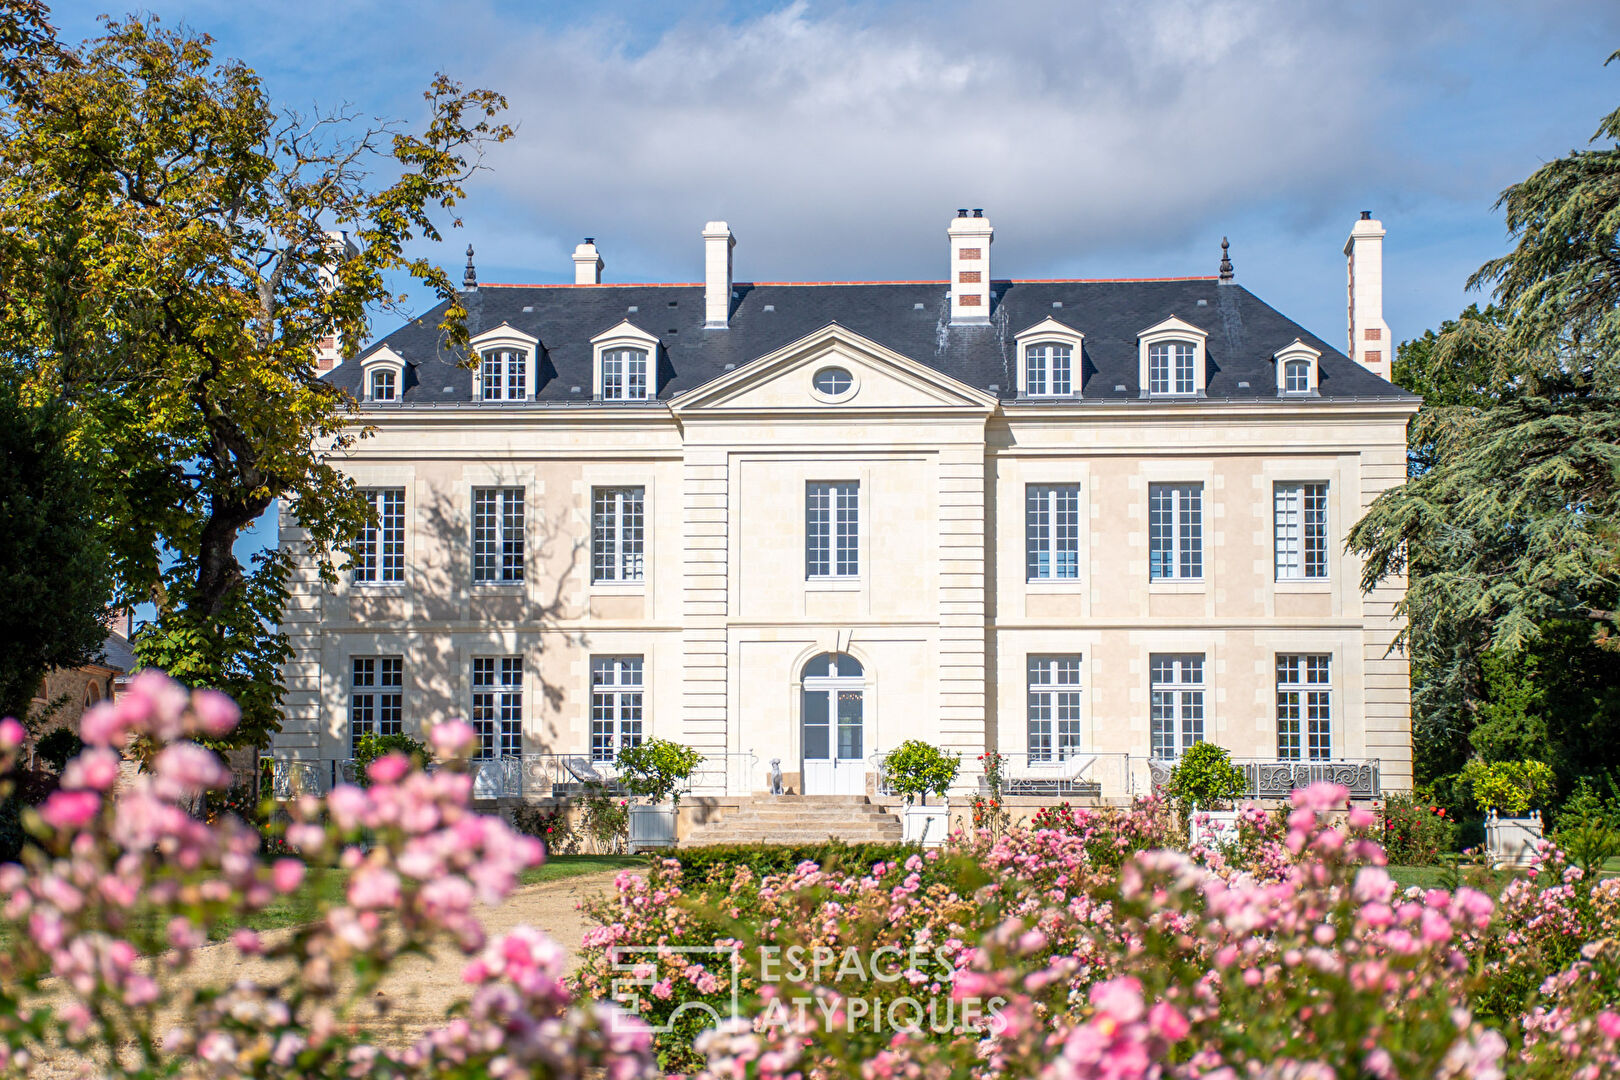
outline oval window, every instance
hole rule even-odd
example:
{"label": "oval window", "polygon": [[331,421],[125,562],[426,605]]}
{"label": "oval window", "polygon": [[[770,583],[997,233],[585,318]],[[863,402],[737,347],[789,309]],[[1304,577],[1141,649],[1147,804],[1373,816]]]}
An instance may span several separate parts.
{"label": "oval window", "polygon": [[828,367],[820,370],[814,375],[813,386],[822,394],[833,397],[847,393],[853,385],[853,377],[849,371],[840,367]]}

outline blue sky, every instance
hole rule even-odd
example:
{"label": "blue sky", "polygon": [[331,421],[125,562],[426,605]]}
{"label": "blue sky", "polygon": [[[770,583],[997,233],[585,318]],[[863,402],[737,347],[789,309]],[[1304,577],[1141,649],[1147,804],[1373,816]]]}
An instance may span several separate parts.
{"label": "blue sky", "polygon": [[[568,281],[574,243],[596,236],[610,281],[693,280],[701,275],[699,230],[709,218],[726,218],[738,236],[738,279],[943,278],[946,224],[956,206],[984,207],[996,227],[996,277],[1149,276],[1215,272],[1221,235],[1230,236],[1239,281],[1331,342],[1344,336],[1344,238],[1358,210],[1369,209],[1386,223],[1386,316],[1399,339],[1418,334],[1467,305],[1466,276],[1506,245],[1495,196],[1544,162],[1585,144],[1601,116],[1620,104],[1620,64],[1602,64],[1620,44],[1620,4],[1588,2],[1303,4],[1255,0],[1203,0],[1197,3],[919,2],[848,4],[534,2],[149,0],[146,11],[215,36],[217,51],[256,67],[276,100],[300,109],[349,103],[377,115],[419,120],[421,90],[436,70],[507,94],[517,139],[492,153],[463,210],[465,226],[434,255],[454,268],[471,241],[483,281]],[[59,4],[53,16],[67,37],[93,35],[102,4]]]}

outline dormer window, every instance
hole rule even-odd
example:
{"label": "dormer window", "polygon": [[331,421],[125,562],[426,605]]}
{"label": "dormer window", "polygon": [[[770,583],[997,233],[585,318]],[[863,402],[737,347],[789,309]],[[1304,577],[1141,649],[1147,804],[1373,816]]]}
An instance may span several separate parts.
{"label": "dormer window", "polygon": [[1206,389],[1207,350],[1207,333],[1200,328],[1177,317],[1173,316],[1138,334],[1141,392],[1145,397],[1195,397],[1203,395]]}
{"label": "dormer window", "polygon": [[392,368],[376,368],[370,372],[369,396],[371,400],[381,402],[391,402],[397,400],[397,374]]}
{"label": "dormer window", "polygon": [[1158,342],[1149,346],[1149,393],[1153,395],[1189,395],[1195,393],[1195,375],[1194,366],[1196,350],[1192,342]]}
{"label": "dormer window", "polygon": [[616,326],[593,338],[594,370],[593,398],[602,402],[636,402],[656,399],[658,392],[658,358],[659,340],[625,319]]}
{"label": "dormer window", "polygon": [[623,348],[603,351],[601,378],[603,400],[642,400],[648,398],[648,352],[641,349]]}
{"label": "dormer window", "polygon": [[1031,396],[1068,396],[1072,394],[1072,349],[1066,345],[1048,343],[1030,346],[1026,351],[1026,392]]}
{"label": "dormer window", "polygon": [[1273,355],[1277,366],[1277,392],[1281,397],[1313,396],[1318,393],[1319,362],[1320,352],[1297,339]]}
{"label": "dormer window", "polygon": [[1049,317],[1018,334],[1015,339],[1019,364],[1019,388],[1021,396],[1032,398],[1071,398],[1081,394],[1080,361],[1083,355],[1084,337],[1078,330]]}
{"label": "dormer window", "polygon": [[404,359],[385,345],[361,360],[361,392],[367,402],[399,402],[405,387],[405,364]]}
{"label": "dormer window", "polygon": [[539,340],[503,323],[497,327],[479,334],[472,339],[471,344],[479,359],[475,385],[475,397],[484,402],[511,402],[532,400],[535,394],[535,380]]}

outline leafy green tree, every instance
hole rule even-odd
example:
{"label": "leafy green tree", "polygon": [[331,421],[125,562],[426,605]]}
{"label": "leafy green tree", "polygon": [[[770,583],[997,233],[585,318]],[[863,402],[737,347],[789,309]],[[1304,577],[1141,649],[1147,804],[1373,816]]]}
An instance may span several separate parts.
{"label": "leafy green tree", "polygon": [[895,791],[904,796],[908,805],[921,796],[925,802],[929,792],[943,799],[960,771],[961,754],[942,750],[924,740],[906,740],[882,759],[881,770]]}
{"label": "leafy green tree", "polygon": [[1213,743],[1199,742],[1188,748],[1174,768],[1166,785],[1166,794],[1181,807],[1184,814],[1194,807],[1204,810],[1218,809],[1246,793],[1249,788],[1247,777],[1231,760],[1229,751]]}
{"label": "leafy green tree", "polygon": [[[236,696],[244,712],[239,742],[259,742],[279,724],[277,665],[287,652],[277,629],[290,563],[275,555],[244,568],[232,550],[241,532],[279,499],[291,510],[322,573],[335,573],[329,556],[357,533],[370,511],[331,461],[357,438],[351,399],[318,378],[314,357],[320,340],[364,341],[372,312],[397,306],[389,279],[408,274],[449,302],[442,329],[448,346],[465,344],[464,312],[444,271],[406,250],[414,241],[442,239],[434,215],[455,210],[484,145],[512,134],[498,119],[504,99],[437,76],[426,92],[426,124],[418,133],[387,123],[364,123],[350,110],[304,116],[276,109],[252,70],[236,61],[215,61],[208,37],[163,29],[156,19],[109,20],[101,38],[69,48],[13,8],[0,23],[0,349],[27,377],[30,394],[70,407],[75,447],[93,470],[105,538],[122,602],[156,601],[157,619],[137,637],[137,654],[193,684],[217,685]],[[332,230],[346,230],[353,244],[333,240]]]}
{"label": "leafy green tree", "polygon": [[33,407],[24,403],[12,379],[0,374],[0,716],[26,717],[33,697],[51,668],[79,666],[97,657],[107,632],[105,622],[112,586],[90,481],[81,464],[68,449],[69,419],[66,409],[55,402]]}
{"label": "leafy green tree", "polygon": [[667,740],[652,738],[634,746],[621,749],[617,756],[618,771],[631,794],[647,798],[651,804],[659,804],[669,798],[677,808],[680,793],[705,758],[693,748]]}

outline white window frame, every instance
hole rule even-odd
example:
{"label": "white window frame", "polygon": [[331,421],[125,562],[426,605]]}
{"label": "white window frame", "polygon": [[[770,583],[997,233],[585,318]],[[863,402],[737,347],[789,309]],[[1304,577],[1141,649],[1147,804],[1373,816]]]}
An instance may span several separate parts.
{"label": "white window frame", "polygon": [[[387,346],[383,346],[361,360],[362,381],[361,394],[365,402],[396,403],[402,400],[405,384],[405,360]],[[391,373],[394,380],[394,395],[389,398],[377,398],[373,392],[373,377],[378,371]]]}
{"label": "white window frame", "polygon": [[[1027,483],[1026,487],[1025,520],[1026,582],[1079,581],[1081,502],[1080,483]],[[1072,514],[1072,522],[1060,522],[1060,514]],[[1072,505],[1066,509],[1062,505],[1072,500]]]}
{"label": "white window frame", "polygon": [[1301,760],[1321,761],[1333,759],[1332,706],[1333,690],[1332,655],[1315,653],[1280,653],[1276,655],[1277,753],[1280,760],[1296,761]]}
{"label": "white window frame", "polygon": [[[472,489],[471,505],[472,539],[472,580],[476,586],[518,586],[524,583],[526,564],[526,501],[524,487],[502,486],[477,486]],[[480,503],[485,495],[493,501],[493,521],[486,525]],[[492,530],[487,538],[480,533],[487,527]],[[488,559],[487,568],[480,560]]]}
{"label": "white window frame", "polygon": [[[1320,352],[1296,338],[1291,344],[1274,354],[1278,395],[1284,397],[1309,397],[1319,395],[1319,372]],[[1307,386],[1303,389],[1290,389],[1287,384],[1288,365],[1302,363],[1307,366]]]}
{"label": "white window frame", "polygon": [[[1055,319],[1048,317],[1014,336],[1018,370],[1018,389],[1021,396],[1030,398],[1067,400],[1082,397],[1084,335]],[[1068,349],[1069,365],[1068,389],[1060,392],[1055,389],[1051,375],[1051,350],[1057,348]],[[1031,366],[1032,354],[1039,349],[1045,361],[1043,378],[1038,382],[1032,377]]]}
{"label": "white window frame", "polygon": [[[1174,316],[1139,333],[1139,384],[1141,396],[1156,399],[1186,399],[1202,396],[1206,390],[1207,366],[1207,332],[1179,318]],[[1151,358],[1155,346],[1171,346],[1192,345],[1192,377],[1189,389],[1177,387],[1174,354],[1171,354],[1169,389],[1159,392],[1152,391]]]}
{"label": "white window frame", "polygon": [[1329,579],[1329,506],[1330,486],[1327,481],[1274,482],[1274,560],[1276,581],[1324,581]]}
{"label": "white window frame", "polygon": [[1191,746],[1209,738],[1208,696],[1206,683],[1208,667],[1206,653],[1153,653],[1149,658],[1150,700],[1150,757],[1155,760],[1176,760]]}
{"label": "white window frame", "polygon": [[[1202,581],[1205,575],[1204,524],[1207,517],[1203,482],[1150,483],[1148,491],[1149,553],[1150,581]],[[1156,516],[1167,510],[1170,516],[1167,536]],[[1155,557],[1162,549],[1168,556],[1168,573],[1159,572],[1162,562]],[[1159,505],[1161,497],[1169,497],[1169,507]]]}
{"label": "white window frame", "polygon": [[[503,323],[472,338],[470,344],[479,361],[473,375],[473,396],[475,401],[493,404],[519,402],[533,400],[536,390],[539,339]],[[492,383],[486,383],[486,364],[499,363],[499,370],[490,373],[496,376]],[[522,369],[517,378],[513,378],[509,356],[515,356]]]}
{"label": "white window frame", "polygon": [[[655,401],[659,390],[658,379],[659,341],[657,337],[624,320],[611,329],[591,339],[593,351],[593,399],[599,402]],[[639,396],[629,396],[629,378],[622,373],[615,394],[609,397],[605,366],[610,354],[621,354],[627,351],[644,353],[646,367],[643,393]]]}
{"label": "white window frame", "polygon": [[592,584],[640,584],[645,578],[645,557],[648,525],[644,486],[619,485],[615,486],[593,486],[591,490],[592,536]]}
{"label": "white window frame", "polygon": [[590,756],[593,761],[614,762],[622,749],[641,744],[648,736],[645,690],[645,655],[591,656],[590,721]]}
{"label": "white window frame", "polygon": [[472,656],[471,665],[471,722],[478,739],[475,760],[522,756],[523,731],[524,666],[522,655]]}
{"label": "white window frame", "polygon": [[807,480],[805,488],[805,575],[807,580],[854,580],[860,577],[860,480]]}
{"label": "white window frame", "polygon": [[1063,761],[1080,754],[1082,739],[1082,684],[1083,656],[1079,654],[1031,654],[1026,657],[1027,696],[1026,701],[1026,747],[1029,762]]}
{"label": "white window frame", "polygon": [[350,557],[350,580],[353,585],[364,586],[398,584],[404,582],[405,491],[403,487],[363,488],[360,493],[370,507],[377,523],[366,522],[352,546]]}
{"label": "white window frame", "polygon": [[365,734],[387,735],[403,733],[403,657],[398,655],[350,656],[349,750],[351,758],[357,753],[359,740]]}

